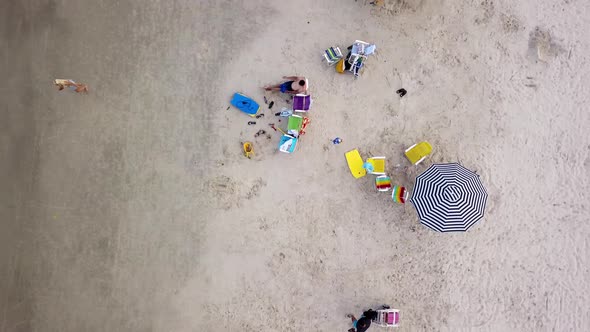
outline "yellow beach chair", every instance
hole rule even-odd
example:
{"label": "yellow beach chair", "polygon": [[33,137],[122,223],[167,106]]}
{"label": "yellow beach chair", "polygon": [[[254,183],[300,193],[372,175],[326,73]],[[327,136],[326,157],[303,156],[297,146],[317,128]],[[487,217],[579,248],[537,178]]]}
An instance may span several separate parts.
{"label": "yellow beach chair", "polygon": [[405,150],[405,154],[408,159],[413,165],[417,165],[423,161],[432,151],[432,146],[428,142],[424,141],[413,145]]}
{"label": "yellow beach chair", "polygon": [[370,164],[372,166],[372,170],[368,170],[370,174],[380,175],[384,175],[385,173],[385,161],[386,157],[382,156],[377,156],[379,157],[372,157],[367,159],[366,162]]}
{"label": "yellow beach chair", "polygon": [[356,178],[360,178],[366,175],[366,171],[364,167],[363,166],[363,160],[358,150],[354,149],[345,153],[345,156],[350,170],[352,175]]}

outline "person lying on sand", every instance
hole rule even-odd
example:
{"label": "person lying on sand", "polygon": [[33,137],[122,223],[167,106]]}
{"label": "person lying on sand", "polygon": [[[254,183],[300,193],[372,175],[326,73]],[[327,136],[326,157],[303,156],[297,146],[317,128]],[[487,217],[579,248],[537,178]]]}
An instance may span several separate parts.
{"label": "person lying on sand", "polygon": [[371,323],[371,321],[377,317],[377,312],[372,310],[373,309],[366,310],[368,311],[363,312],[362,316],[357,320],[352,314],[348,314],[347,317],[351,319],[353,324],[353,328],[349,329],[348,332],[365,332],[370,327]]}
{"label": "person lying on sand", "polygon": [[305,93],[308,87],[307,85],[307,81],[305,77],[293,76],[283,76],[283,79],[287,79],[288,81],[276,85],[263,87],[267,91],[279,91],[283,93],[295,94],[300,93]]}
{"label": "person lying on sand", "polygon": [[82,92],[88,92],[88,89],[86,85],[77,83],[70,79],[56,79],[55,78],[54,83],[58,88],[59,91],[63,90],[66,86],[67,87],[74,91],[79,93]]}

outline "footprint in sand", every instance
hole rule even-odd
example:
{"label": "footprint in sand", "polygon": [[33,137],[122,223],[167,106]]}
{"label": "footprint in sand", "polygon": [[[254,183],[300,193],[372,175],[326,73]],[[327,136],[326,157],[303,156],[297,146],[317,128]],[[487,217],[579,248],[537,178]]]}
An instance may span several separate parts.
{"label": "footprint in sand", "polygon": [[564,51],[562,47],[554,40],[550,32],[539,27],[537,27],[529,33],[528,54],[528,58],[536,62],[540,61],[547,62],[558,55]]}

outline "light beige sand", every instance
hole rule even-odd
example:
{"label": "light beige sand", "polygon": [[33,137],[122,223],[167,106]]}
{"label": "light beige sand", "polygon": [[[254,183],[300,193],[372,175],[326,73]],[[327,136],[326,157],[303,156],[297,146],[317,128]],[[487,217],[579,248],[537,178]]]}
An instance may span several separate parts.
{"label": "light beige sand", "polygon": [[[590,327],[588,274],[588,196],[590,167],[588,97],[588,41],[580,24],[588,24],[589,4],[578,1],[572,3],[487,1],[390,1],[380,10],[359,2],[318,1],[267,6],[265,26],[236,56],[220,75],[231,78],[220,87],[217,109],[223,110],[232,91],[242,91],[262,102],[260,86],[279,80],[281,75],[307,75],[314,100],[311,126],[294,156],[276,153],[277,134],[269,143],[263,138],[255,139],[257,158],[248,161],[240,156],[237,141],[249,139],[259,127],[245,127],[246,117],[234,110],[216,113],[215,123],[224,130],[218,146],[219,174],[209,179],[213,212],[206,231],[208,235],[203,255],[211,260],[201,277],[191,284],[176,308],[179,313],[202,288],[210,289],[202,299],[204,326],[219,326],[219,330],[248,330],[261,322],[265,331],[346,331],[348,324],[343,314],[386,303],[402,310],[402,331],[582,331]],[[434,162],[459,162],[479,173],[490,194],[485,218],[465,234],[438,234],[420,225],[412,205],[395,206],[388,195],[375,193],[371,176],[356,181],[348,172],[343,153],[357,147],[363,155],[387,155],[389,172],[396,183],[412,187],[414,177]],[[357,38],[377,44],[379,53],[369,59],[361,78],[337,74],[322,62],[321,51],[332,44],[344,48]],[[420,140],[429,140],[435,148],[432,157],[418,167],[409,167],[402,150]],[[261,123],[278,121],[271,114],[285,104],[280,94],[265,94],[277,104]],[[298,35],[280,34],[286,25],[302,27]],[[400,100],[393,91],[403,87],[409,94]],[[333,147],[328,141],[339,135],[345,142]]]}
{"label": "light beige sand", "polygon": [[[0,331],[346,331],[350,326],[344,315],[386,303],[401,310],[401,331],[587,331],[590,324],[589,176],[590,172],[589,57],[590,2],[579,0],[474,1],[386,0],[383,8],[374,8],[362,0],[238,1],[105,1],[22,0],[1,4],[4,61],[0,71],[9,83],[0,92],[5,103],[0,123],[1,245]],[[394,205],[388,194],[375,193],[371,175],[355,181],[347,169],[343,152],[357,147],[363,155],[385,155],[393,182],[412,187],[414,178],[434,162],[459,162],[480,174],[489,194],[485,218],[464,234],[438,234],[420,225],[412,204]],[[239,90],[263,104],[263,86],[295,74],[308,76],[314,101],[309,127],[295,155],[277,152],[278,135],[267,126],[285,103],[282,94],[265,94],[277,104],[254,126],[245,125],[250,118],[229,106],[230,95]],[[344,48],[358,38],[378,45],[361,78],[336,73],[322,61],[322,51],[333,44]],[[433,143],[434,151],[424,164],[413,168],[403,157],[403,149],[422,139]],[[89,84],[90,94],[56,93],[50,79],[68,76]],[[256,154],[250,161],[242,156],[240,141],[253,140]],[[409,93],[401,100],[394,92],[403,86]],[[329,143],[336,135],[345,139],[338,147]],[[262,128],[273,136],[253,137]]]}

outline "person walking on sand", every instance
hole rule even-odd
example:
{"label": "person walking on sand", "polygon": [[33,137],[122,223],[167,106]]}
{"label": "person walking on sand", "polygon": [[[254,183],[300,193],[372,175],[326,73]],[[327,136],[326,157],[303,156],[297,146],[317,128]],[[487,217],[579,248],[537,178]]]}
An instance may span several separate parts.
{"label": "person walking on sand", "polygon": [[346,315],[349,318],[351,318],[353,326],[353,328],[349,329],[348,332],[365,332],[370,327],[371,323],[372,320],[377,318],[377,312],[372,310],[373,309],[370,309],[364,312],[363,312],[362,316],[357,320],[355,316],[351,314]]}
{"label": "person walking on sand", "polygon": [[84,84],[76,83],[76,82],[70,79],[54,79],[54,84],[58,87],[58,91],[60,91],[67,87],[68,88],[78,93],[83,92],[88,92],[88,87]]}
{"label": "person walking on sand", "polygon": [[283,93],[296,94],[300,93],[304,93],[308,90],[307,81],[306,77],[294,76],[283,76],[283,79],[289,80],[280,84],[269,86],[263,87],[267,91],[279,91]]}

